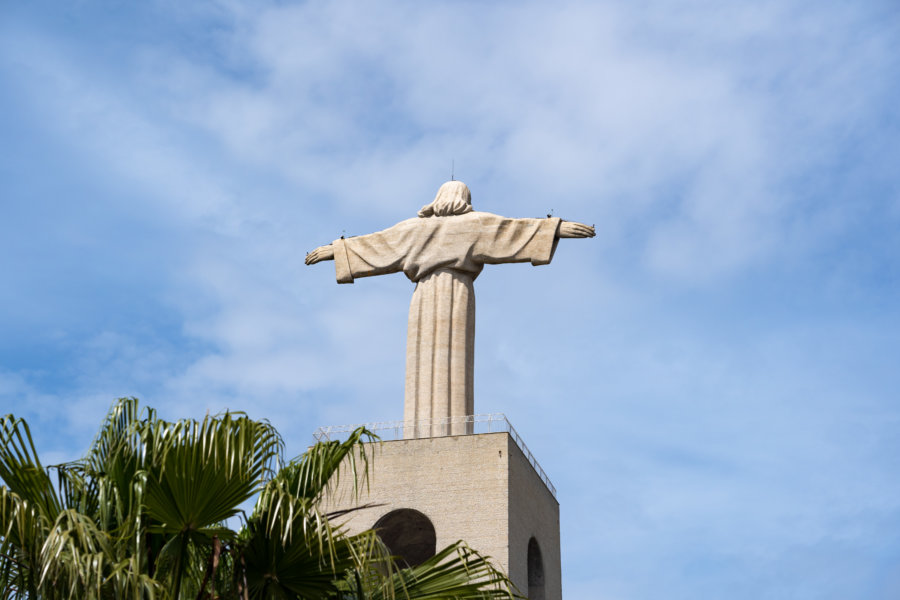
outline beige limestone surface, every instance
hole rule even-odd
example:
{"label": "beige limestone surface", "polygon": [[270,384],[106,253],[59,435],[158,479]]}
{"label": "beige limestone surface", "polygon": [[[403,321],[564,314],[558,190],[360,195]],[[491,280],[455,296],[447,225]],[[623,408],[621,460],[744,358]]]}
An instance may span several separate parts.
{"label": "beige limestone surface", "polygon": [[372,527],[383,516],[396,509],[410,508],[422,512],[434,525],[438,550],[461,539],[475,549],[491,557],[493,563],[509,575],[514,584],[525,594],[528,590],[528,544],[533,537],[540,548],[543,563],[544,599],[561,600],[561,580],[558,502],[508,433],[497,433],[389,441],[368,446],[374,454],[369,491],[356,501],[352,500],[350,478],[340,477],[341,485],[326,499],[326,510],[330,511],[372,503],[379,505],[349,513],[345,521],[351,532],[358,532]]}

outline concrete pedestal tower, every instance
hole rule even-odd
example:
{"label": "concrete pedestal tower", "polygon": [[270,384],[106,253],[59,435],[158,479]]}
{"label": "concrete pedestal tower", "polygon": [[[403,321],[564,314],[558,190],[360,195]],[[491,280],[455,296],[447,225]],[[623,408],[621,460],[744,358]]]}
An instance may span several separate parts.
{"label": "concrete pedestal tower", "polygon": [[[348,514],[345,521],[351,534],[375,527],[392,552],[414,565],[434,555],[436,551],[459,540],[491,558],[493,564],[507,574],[515,586],[532,600],[560,600],[562,596],[559,525],[559,507],[553,486],[519,436],[503,415],[478,415],[460,423],[479,433],[408,439],[389,439],[404,427],[404,423],[369,424],[369,428],[388,440],[372,445],[373,466],[369,487],[357,501],[353,500],[351,477],[341,477],[341,486],[332,493],[325,506],[328,512],[369,505]],[[356,427],[322,428],[315,434],[320,440],[335,439]],[[437,432],[444,424],[432,424]]]}

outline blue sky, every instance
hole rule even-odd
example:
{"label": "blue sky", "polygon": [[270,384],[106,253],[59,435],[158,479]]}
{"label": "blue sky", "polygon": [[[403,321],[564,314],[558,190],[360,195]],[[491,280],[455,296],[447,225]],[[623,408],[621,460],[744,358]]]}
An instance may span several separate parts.
{"label": "blue sky", "polygon": [[28,418],[46,463],[79,457],[114,398],[134,394],[169,418],[198,416],[227,408],[270,419],[286,437],[290,454],[302,452],[316,426],[402,418],[405,324],[412,285],[399,274],[337,286],[331,265],[303,266],[304,253],[339,236],[367,233],[413,216],[451,172],[471,186],[475,208],[510,216],[555,216],[597,224],[595,240],[563,240],[551,266],[489,266],[477,281],[476,411],[506,413],[560,491],[565,596],[570,599],[731,598],[887,599],[900,597],[900,368],[900,173],[900,9],[895,2],[378,2],[84,2],[4,2],[0,16],[0,410]]}

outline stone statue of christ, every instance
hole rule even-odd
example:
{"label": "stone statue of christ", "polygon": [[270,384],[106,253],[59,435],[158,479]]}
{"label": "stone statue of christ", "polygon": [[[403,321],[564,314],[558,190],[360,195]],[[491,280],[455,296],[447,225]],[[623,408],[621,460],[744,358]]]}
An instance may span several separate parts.
{"label": "stone statue of christ", "polygon": [[460,419],[443,419],[447,417],[463,417],[474,414],[474,362],[475,300],[473,282],[486,264],[529,262],[536,266],[550,263],[559,238],[589,238],[595,235],[594,227],[557,218],[535,219],[514,219],[472,210],[469,187],[459,181],[450,181],[441,186],[434,201],[421,209],[416,218],[405,220],[383,231],[334,241],[309,253],[305,261],[308,266],[324,260],[335,260],[337,283],[353,283],[355,278],[402,272],[416,285],[411,302],[408,323],[404,420],[414,427],[411,437],[469,433],[472,429]]}

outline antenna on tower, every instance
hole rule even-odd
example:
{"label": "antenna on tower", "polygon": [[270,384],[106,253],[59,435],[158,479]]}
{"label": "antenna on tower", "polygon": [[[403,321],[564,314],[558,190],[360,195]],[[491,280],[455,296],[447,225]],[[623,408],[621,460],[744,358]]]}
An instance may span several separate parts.
{"label": "antenna on tower", "polygon": [[453,158],[451,161],[451,181],[455,181],[455,161]]}

